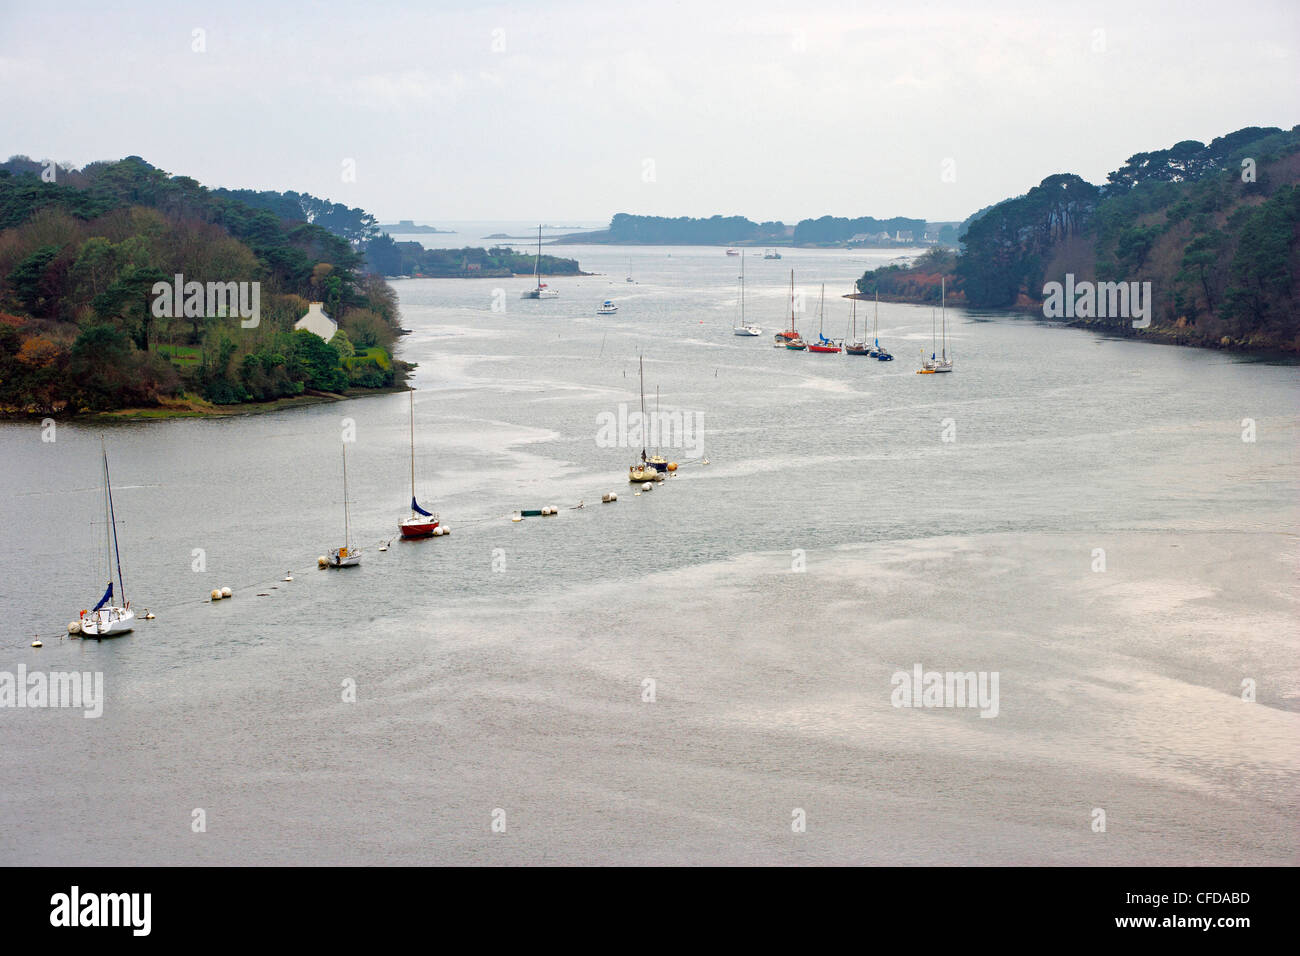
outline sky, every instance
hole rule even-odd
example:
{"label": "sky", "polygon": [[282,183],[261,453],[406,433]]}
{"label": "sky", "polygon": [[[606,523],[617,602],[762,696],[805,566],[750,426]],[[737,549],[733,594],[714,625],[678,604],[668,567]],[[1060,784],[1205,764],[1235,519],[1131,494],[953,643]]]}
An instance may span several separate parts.
{"label": "sky", "polygon": [[243,2],[35,3],[0,0],[0,153],[73,164],[133,155],[211,186],[304,191],[394,220],[606,221],[614,212],[675,216],[744,215],[756,221],[838,215],[961,220],[979,208],[1023,192],[1050,174],[1072,171],[1098,184],[1131,154],[1251,127],[1300,124],[1300,2],[1204,0],[1179,2],[806,2],[676,3],[570,0],[539,2],[310,3]]}

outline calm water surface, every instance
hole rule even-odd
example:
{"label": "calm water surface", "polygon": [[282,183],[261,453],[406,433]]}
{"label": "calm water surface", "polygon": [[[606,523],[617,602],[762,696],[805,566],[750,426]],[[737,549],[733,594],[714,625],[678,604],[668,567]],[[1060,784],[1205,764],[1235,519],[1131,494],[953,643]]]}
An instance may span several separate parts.
{"label": "calm water surface", "polygon": [[[765,328],[762,338],[733,337],[738,261],[715,249],[566,247],[595,276],[551,279],[559,300],[520,301],[527,280],[400,280],[405,358],[416,363],[417,493],[454,531],[447,539],[391,544],[409,492],[406,394],[219,420],[60,427],[52,444],[34,423],[1,425],[0,668],[102,671],[107,699],[99,720],[68,710],[0,710],[0,863],[777,862],[948,863],[1297,863],[1300,671],[1297,661],[1297,370],[1213,353],[1106,339],[1021,317],[949,310],[953,376],[913,374],[931,339],[930,309],[882,303],[878,331],[896,362],[777,351],[791,267],[807,308],[798,327],[812,335],[823,281],[827,335],[845,334],[851,280],[898,253],[791,250],[781,262],[747,258],[748,320]],[[637,356],[664,410],[703,416],[703,450],[665,448],[680,474],[639,498],[623,478],[639,449],[599,447],[596,416],[637,406]],[[158,614],[126,638],[101,643],[59,640],[65,625],[102,592],[97,451],[101,436],[109,445],[128,597]],[[891,706],[891,675],[913,667],[1000,674],[999,714]],[[348,456],[353,535],[367,550],[360,569],[318,572],[314,564],[343,534],[340,440],[348,419],[356,428]],[[560,517],[509,522],[510,511],[557,504]],[[204,602],[221,585],[236,589],[233,601]],[[620,305],[615,317],[593,314],[605,297]]]}

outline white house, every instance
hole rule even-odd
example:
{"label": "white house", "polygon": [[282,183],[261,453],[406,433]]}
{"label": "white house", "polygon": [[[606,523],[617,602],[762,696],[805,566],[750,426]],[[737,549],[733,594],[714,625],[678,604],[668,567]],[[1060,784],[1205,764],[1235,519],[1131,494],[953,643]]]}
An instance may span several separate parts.
{"label": "white house", "polygon": [[323,302],[311,302],[307,313],[294,324],[295,330],[305,329],[321,337],[326,341],[330,341],[338,330],[338,324],[323,311]]}

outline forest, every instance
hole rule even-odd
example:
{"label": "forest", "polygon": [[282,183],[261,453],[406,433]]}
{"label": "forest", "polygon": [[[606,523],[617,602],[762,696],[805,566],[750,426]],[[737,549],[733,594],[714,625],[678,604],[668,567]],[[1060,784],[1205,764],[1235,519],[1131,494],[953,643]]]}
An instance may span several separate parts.
{"label": "forest", "polygon": [[856,282],[860,292],[903,301],[938,302],[941,277],[946,281],[949,301],[977,308],[1040,308],[1045,284],[1072,274],[1076,280],[1152,282],[1154,313],[1150,329],[1134,330],[1124,317],[1090,318],[1084,324],[1194,345],[1267,350],[1300,351],[1300,187],[1300,126],[1291,130],[1251,127],[1203,143],[1188,140],[1164,149],[1134,154],[1100,186],[1068,173],[1050,175],[1024,194],[980,211],[965,223],[958,254],[933,250],[911,264],[868,271]]}
{"label": "forest", "polygon": [[[136,156],[69,169],[17,157],[0,166],[0,411],[9,414],[73,414],[186,402],[195,407],[270,401],[314,391],[336,393],[349,389],[393,386],[403,369],[390,358],[400,321],[395,293],[380,277],[366,273],[362,249],[337,231],[366,235],[374,219],[303,194],[254,194],[208,189],[189,177],[171,175]],[[260,319],[253,328],[233,314],[159,316],[152,289],[179,276],[198,282],[260,283]],[[330,342],[292,326],[318,300],[340,328]]]}

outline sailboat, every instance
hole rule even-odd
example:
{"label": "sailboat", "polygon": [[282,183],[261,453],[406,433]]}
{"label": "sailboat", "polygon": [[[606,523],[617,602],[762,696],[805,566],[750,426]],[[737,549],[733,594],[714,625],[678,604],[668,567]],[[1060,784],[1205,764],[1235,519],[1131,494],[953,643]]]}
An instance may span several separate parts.
{"label": "sailboat", "polygon": [[852,330],[849,341],[845,344],[845,352],[850,355],[869,356],[872,354],[870,346],[864,341],[858,340],[856,336],[856,304],[857,298],[851,299],[851,314]]}
{"label": "sailboat", "polygon": [[[922,368],[918,370],[918,374],[927,374],[950,373],[953,369],[953,364],[946,354],[946,279],[941,278],[941,302],[942,348],[941,357],[936,357],[932,340],[932,353],[929,360],[923,359]],[[933,311],[932,312],[932,339],[934,334]]]}
{"label": "sailboat", "polygon": [[[81,633],[87,636],[99,638],[127,633],[133,629],[135,614],[125,596],[125,590],[121,567],[106,449],[101,438],[101,445],[105,492],[105,552],[109,578],[105,592],[93,609],[82,611],[80,617]],[[114,603],[114,587],[112,570],[115,566],[117,571],[117,582],[121,590],[117,597],[122,603]]]}
{"label": "sailboat", "polygon": [[790,328],[779,332],[775,334],[775,346],[788,348],[794,350],[803,350],[807,347],[795,329],[794,290],[794,273],[792,269],[791,274],[789,303],[790,301]]}
{"label": "sailboat", "polygon": [[762,332],[761,328],[745,323],[744,257],[741,253],[741,270],[739,278],[739,324],[733,326],[733,334],[739,336],[759,336]]}
{"label": "sailboat", "polygon": [[419,538],[432,536],[439,525],[439,516],[423,509],[417,502],[415,491],[414,413],[413,400],[414,391],[409,393],[410,403],[410,464],[411,486],[411,515],[399,522],[399,530],[402,538]]}
{"label": "sailboat", "polygon": [[880,346],[878,339],[878,290],[875,294],[875,312],[873,322],[873,347],[870,355],[880,361],[893,361],[893,356],[884,347]]}
{"label": "sailboat", "polygon": [[333,567],[349,567],[359,565],[362,555],[361,550],[351,548],[350,541],[350,523],[346,463],[346,444],[343,444],[343,478],[344,496],[345,538],[344,545],[329,552],[328,564]]}
{"label": "sailboat", "polygon": [[645,444],[645,436],[647,428],[647,419],[645,411],[644,382],[644,370],[643,357],[639,357],[641,383],[640,387],[641,417],[643,445],[640,463],[629,467],[629,481],[636,483],[651,481],[664,481],[667,462],[657,455],[653,458],[647,456]]}
{"label": "sailboat", "polygon": [[554,298],[558,297],[559,293],[549,288],[542,282],[539,269],[540,265],[542,237],[542,225],[538,227],[538,249],[535,261],[534,275],[537,283],[536,288],[525,290],[521,295],[521,299],[533,299]]}
{"label": "sailboat", "polygon": [[628,272],[626,279],[626,283],[634,283],[634,279],[632,275],[632,261],[633,260],[629,259],[629,263]]}
{"label": "sailboat", "polygon": [[818,342],[807,346],[808,351],[816,353],[833,353],[837,354],[841,352],[840,344],[825,337],[823,332],[824,320],[824,282],[821,289],[821,295],[819,307],[819,325]]}

